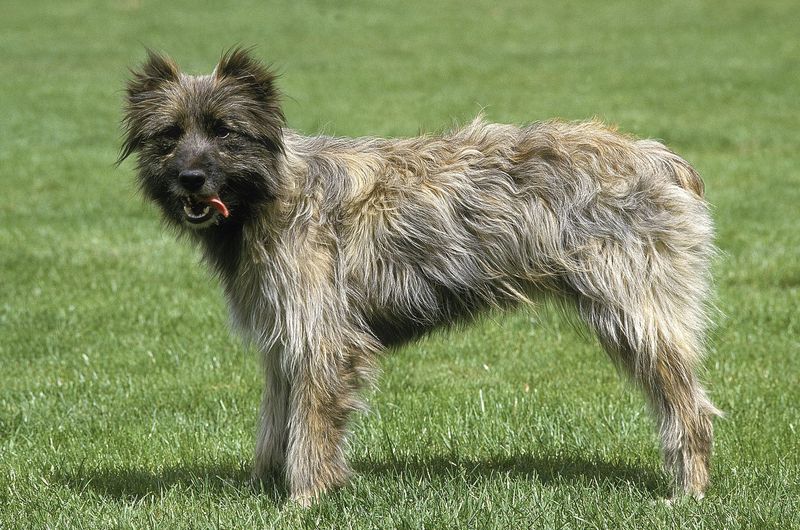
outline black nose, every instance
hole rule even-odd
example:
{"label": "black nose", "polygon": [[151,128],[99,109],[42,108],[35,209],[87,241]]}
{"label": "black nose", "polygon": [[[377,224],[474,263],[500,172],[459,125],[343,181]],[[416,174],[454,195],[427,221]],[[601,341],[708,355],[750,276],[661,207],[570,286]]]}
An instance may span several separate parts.
{"label": "black nose", "polygon": [[195,169],[193,170],[185,170],[180,172],[178,179],[181,186],[188,192],[197,192],[202,188],[206,181],[206,175],[203,170]]}

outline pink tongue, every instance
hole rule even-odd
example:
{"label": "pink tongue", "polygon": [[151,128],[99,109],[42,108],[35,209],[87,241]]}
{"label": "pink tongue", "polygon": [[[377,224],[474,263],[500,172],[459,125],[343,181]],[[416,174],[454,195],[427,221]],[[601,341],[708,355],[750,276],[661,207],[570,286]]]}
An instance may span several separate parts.
{"label": "pink tongue", "polygon": [[221,215],[226,218],[229,216],[229,211],[224,203],[217,197],[212,197],[208,202],[215,208],[216,208]]}

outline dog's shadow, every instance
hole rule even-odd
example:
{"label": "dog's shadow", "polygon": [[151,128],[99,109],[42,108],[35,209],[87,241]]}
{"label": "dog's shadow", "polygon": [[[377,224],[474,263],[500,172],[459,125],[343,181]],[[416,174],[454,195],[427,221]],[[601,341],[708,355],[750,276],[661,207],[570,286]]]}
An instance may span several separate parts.
{"label": "dog's shadow", "polygon": [[613,487],[623,487],[641,491],[649,496],[662,497],[666,495],[666,478],[658,471],[640,466],[621,462],[611,462],[600,459],[577,456],[559,456],[518,454],[514,455],[495,455],[484,458],[473,458],[438,456],[426,458],[397,459],[388,461],[361,461],[356,464],[357,472],[367,475],[393,475],[410,479],[415,482],[429,480],[434,477],[457,480],[465,480],[472,484],[507,475],[528,480],[546,487],[564,483],[604,484]]}
{"label": "dog's shadow", "polygon": [[[545,486],[563,483],[576,483],[601,484],[638,490],[652,497],[665,496],[665,477],[654,470],[630,464],[576,456],[538,456],[521,454],[512,456],[498,455],[480,458],[437,456],[382,460],[364,458],[353,461],[356,473],[365,476],[393,476],[416,483],[439,478],[447,480],[465,480],[473,485],[503,475],[510,475],[523,478]],[[58,473],[53,478],[71,488],[80,491],[91,490],[105,497],[120,500],[140,500],[172,489],[197,490],[220,494],[224,492],[256,496],[278,504],[286,501],[287,493],[282,480],[276,476],[255,484],[250,479],[250,473],[244,464],[224,465],[191,465],[167,467],[157,471],[118,467],[91,470],[82,468],[73,472]]]}
{"label": "dog's shadow", "polygon": [[205,492],[220,495],[224,493],[237,495],[261,496],[276,503],[283,502],[287,497],[281,480],[276,477],[257,483],[252,482],[249,469],[243,464],[200,464],[194,465],[188,464],[165,467],[158,470],[116,466],[98,469],[88,469],[83,466],[76,470],[56,472],[53,479],[75,490],[82,491],[90,490],[104,497],[122,501],[136,501],[148,498],[174,489]]}

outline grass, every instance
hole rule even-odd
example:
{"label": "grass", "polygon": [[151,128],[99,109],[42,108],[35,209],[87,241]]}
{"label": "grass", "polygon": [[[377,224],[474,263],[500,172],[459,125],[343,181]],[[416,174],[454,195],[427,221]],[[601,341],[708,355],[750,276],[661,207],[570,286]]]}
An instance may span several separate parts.
{"label": "grass", "polygon": [[[800,201],[800,82],[797,2],[673,2],[635,7],[629,2],[474,2],[468,10],[463,2],[297,2],[277,7],[260,2],[156,4],[145,0],[46,2],[6,4],[0,24],[0,181],[3,185],[0,230],[0,528],[147,528],[259,527],[386,528],[800,527],[798,432],[800,329],[800,235],[797,205]],[[728,416],[718,422],[712,486],[703,503],[687,502],[668,508],[654,500],[667,493],[650,419],[638,394],[621,382],[594,342],[582,337],[556,315],[521,312],[501,321],[487,320],[463,332],[430,337],[386,359],[379,391],[371,397],[372,413],[355,420],[351,456],[358,474],[350,485],[306,512],[286,504],[283,489],[250,490],[247,481],[260,384],[256,358],[229,335],[221,292],[190,251],[161,230],[154,211],[135,196],[132,163],[114,169],[125,68],[143,60],[143,44],[167,51],[191,72],[207,72],[223,49],[237,43],[252,45],[282,71],[289,123],[307,133],[410,135],[469,120],[482,108],[492,121],[523,122],[557,116],[569,119],[597,116],[633,134],[661,138],[695,164],[704,176],[718,225],[717,303],[724,313],[711,340],[706,376],[713,398]]]}

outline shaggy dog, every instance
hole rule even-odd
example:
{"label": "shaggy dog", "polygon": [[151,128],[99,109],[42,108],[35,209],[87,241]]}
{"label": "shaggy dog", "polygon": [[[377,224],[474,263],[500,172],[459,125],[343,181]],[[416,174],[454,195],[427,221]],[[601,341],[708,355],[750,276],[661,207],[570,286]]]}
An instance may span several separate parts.
{"label": "shaggy dog", "polygon": [[133,153],[138,154],[138,178],[144,195],[159,205],[166,220],[198,243],[207,262],[221,280],[235,325],[260,350],[266,379],[256,443],[255,478],[283,471],[294,500],[304,505],[349,479],[344,445],[350,413],[362,407],[358,391],[373,378],[379,353],[441,327],[467,321],[481,312],[549,298],[573,307],[618,366],[642,388],[657,418],[666,466],[675,474],[675,494],[702,497],[709,480],[713,416],[718,414],[697,378],[708,319],[709,262],[714,253],[713,232],[701,178],[688,163],[656,141],[634,139],[595,123],[540,122],[524,126],[489,124],[480,119],[442,135],[403,139],[306,137],[286,127],[273,74],[244,50],[235,49],[224,55],[210,76],[184,75],[172,60],[153,53],[128,83],[121,161]]}

